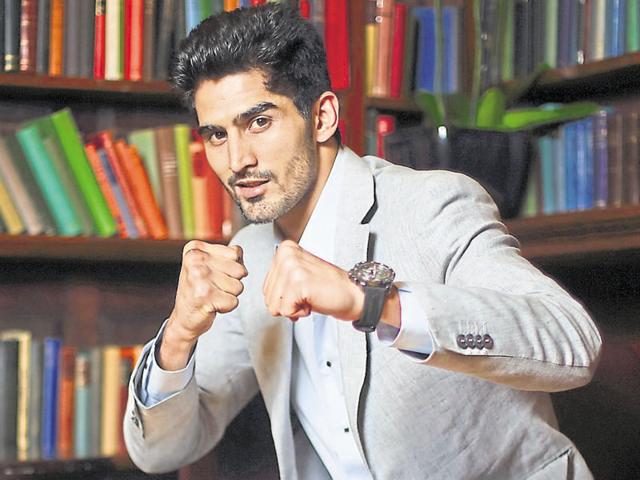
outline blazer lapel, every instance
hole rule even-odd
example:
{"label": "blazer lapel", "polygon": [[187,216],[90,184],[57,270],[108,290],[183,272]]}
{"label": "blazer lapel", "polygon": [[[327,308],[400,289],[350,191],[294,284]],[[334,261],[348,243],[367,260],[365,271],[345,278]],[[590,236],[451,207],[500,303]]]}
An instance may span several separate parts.
{"label": "blazer lapel", "polygon": [[[342,180],[340,201],[341,211],[337,224],[335,251],[336,255],[336,265],[345,270],[349,270],[355,263],[367,260],[369,239],[369,224],[363,222],[374,205],[375,200],[374,187],[374,179],[367,163],[345,146],[340,154],[345,155],[344,164],[344,176]],[[366,376],[367,354],[367,339],[365,334],[355,330],[349,322],[338,322],[338,343],[344,392],[351,428],[355,430],[355,439],[361,455],[365,460],[357,421],[360,395]]]}

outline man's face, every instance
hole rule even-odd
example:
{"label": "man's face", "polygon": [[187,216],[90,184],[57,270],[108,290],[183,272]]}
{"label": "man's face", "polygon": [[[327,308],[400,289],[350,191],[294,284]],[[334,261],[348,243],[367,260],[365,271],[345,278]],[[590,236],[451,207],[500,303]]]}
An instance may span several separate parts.
{"label": "man's face", "polygon": [[236,202],[247,220],[253,223],[261,223],[273,221],[285,215],[311,191],[317,176],[317,153],[310,122],[302,117],[290,98],[266,91],[263,74],[256,71],[228,75],[218,80],[207,80],[202,82],[195,91],[195,105],[208,161]]}

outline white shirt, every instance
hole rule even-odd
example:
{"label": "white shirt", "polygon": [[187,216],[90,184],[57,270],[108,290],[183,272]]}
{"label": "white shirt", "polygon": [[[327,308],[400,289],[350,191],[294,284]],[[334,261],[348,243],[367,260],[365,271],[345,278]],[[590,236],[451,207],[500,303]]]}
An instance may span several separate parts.
{"label": "white shirt", "polygon": [[[364,479],[372,478],[358,450],[354,435],[349,425],[341,378],[341,372],[337,344],[337,320],[313,312],[309,317],[299,319],[294,325],[294,344],[292,362],[291,404],[316,452],[333,478]],[[336,220],[339,213],[339,194],[343,177],[344,150],[340,149],[329,177],[299,243],[302,248],[331,263],[335,262],[335,240]],[[432,341],[425,316],[417,302],[401,284],[395,283],[399,290],[402,313],[401,330],[382,325],[377,328],[377,335],[370,335],[372,348],[387,346],[406,350],[423,356],[432,352]],[[154,405],[170,395],[185,388],[194,372],[194,356],[191,357],[185,369],[173,372],[163,370],[157,364],[154,355],[149,355],[147,368],[144,373],[141,399],[146,406]],[[155,342],[162,334],[162,328]]]}

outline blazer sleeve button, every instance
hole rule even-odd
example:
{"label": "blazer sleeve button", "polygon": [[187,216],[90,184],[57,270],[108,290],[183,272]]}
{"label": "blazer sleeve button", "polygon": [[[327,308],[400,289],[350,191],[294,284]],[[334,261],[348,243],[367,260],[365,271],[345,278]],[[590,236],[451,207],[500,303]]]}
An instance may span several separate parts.
{"label": "blazer sleeve button", "polygon": [[466,342],[468,347],[471,348],[475,348],[476,346],[475,339],[474,335],[470,334],[469,333],[466,337]]}
{"label": "blazer sleeve button", "polygon": [[494,345],[494,342],[492,338],[489,334],[485,334],[483,337],[484,345],[484,347],[488,349],[492,349]]}
{"label": "blazer sleeve button", "polygon": [[484,347],[484,343],[483,338],[481,335],[476,335],[475,340],[475,342],[476,348],[481,349],[485,348]]}
{"label": "blazer sleeve button", "polygon": [[463,349],[467,349],[467,347],[466,336],[461,334],[457,336],[456,341],[459,348]]}

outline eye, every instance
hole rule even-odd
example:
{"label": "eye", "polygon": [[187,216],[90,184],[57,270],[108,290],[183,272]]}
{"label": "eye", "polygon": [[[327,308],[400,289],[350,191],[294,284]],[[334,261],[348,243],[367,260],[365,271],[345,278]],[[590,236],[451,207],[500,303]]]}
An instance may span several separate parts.
{"label": "eye", "polygon": [[225,141],[226,137],[227,137],[226,132],[220,130],[216,130],[214,131],[213,131],[208,141],[211,144],[215,146],[221,145]]}
{"label": "eye", "polygon": [[269,127],[271,123],[271,119],[267,117],[261,116],[256,118],[249,124],[249,131],[253,133],[259,133],[265,130]]}

